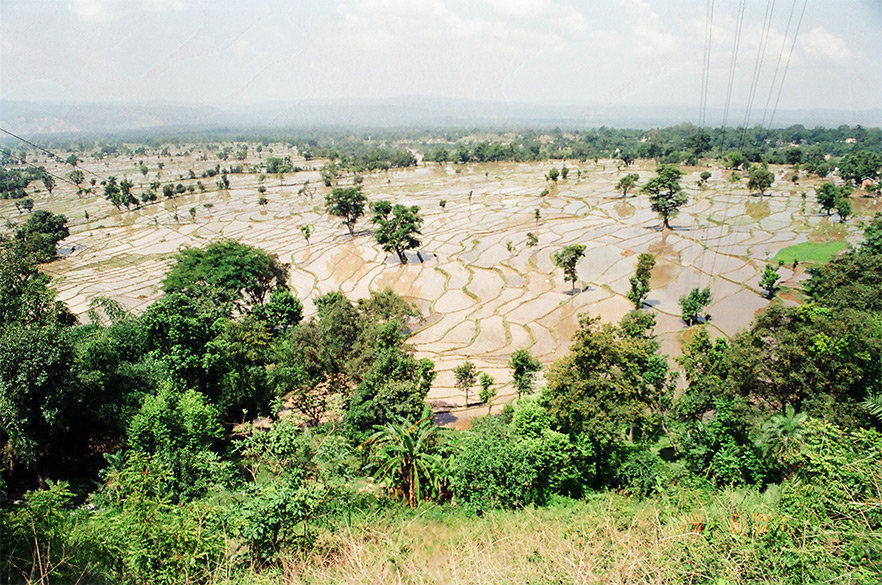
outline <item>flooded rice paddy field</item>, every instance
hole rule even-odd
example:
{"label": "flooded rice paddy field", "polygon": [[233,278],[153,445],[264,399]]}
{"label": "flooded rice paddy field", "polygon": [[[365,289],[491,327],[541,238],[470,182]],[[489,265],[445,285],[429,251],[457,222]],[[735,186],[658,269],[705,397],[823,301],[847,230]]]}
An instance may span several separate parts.
{"label": "flooded rice paddy field", "polygon": [[[855,217],[845,224],[819,214],[811,181],[795,187],[789,180],[793,171],[778,168],[771,196],[753,197],[742,183],[731,183],[729,171],[713,167],[708,186],[698,187],[699,168],[686,167],[683,182],[690,200],[664,232],[645,195],[621,199],[613,186],[626,172],[639,172],[641,185],[655,173],[649,161],[618,169],[614,161],[568,162],[569,176],[555,185],[545,182],[544,173],[561,162],[462,165],[422,163],[416,168],[366,174],[363,189],[370,200],[385,199],[419,207],[423,218],[422,264],[413,253],[405,266],[375,245],[368,220],[360,221],[352,238],[343,224],[323,211],[325,188],[318,172],[322,161],[306,161],[277,148],[276,156],[292,155],[296,164],[313,169],[283,176],[230,175],[231,189],[218,192],[214,179],[201,179],[207,189],[131,210],[116,210],[99,195],[78,197],[70,185],[59,184],[53,195],[42,193],[35,197],[36,207],[63,213],[71,220],[72,234],[61,244],[67,256],[46,266],[62,299],[83,321],[92,297],[108,295],[137,313],[162,294],[158,287],[175,251],[182,246],[203,246],[214,239],[231,238],[264,248],[291,265],[290,286],[303,301],[307,316],[315,312],[310,299],[336,289],[355,299],[388,287],[415,304],[425,317],[410,340],[418,356],[434,359],[439,374],[428,397],[436,407],[461,407],[464,397],[455,390],[452,369],[468,358],[501,382],[500,399],[513,395],[506,363],[514,349],[527,348],[547,365],[565,353],[582,312],[615,322],[632,308],[626,296],[639,252],[651,252],[657,256],[648,303],[657,318],[657,332],[667,353],[677,355],[684,325],[679,316],[678,297],[694,287],[712,287],[711,326],[716,335],[732,335],[768,304],[757,286],[765,263],[784,247],[807,241],[860,240],[859,220],[882,208],[876,200],[855,196]],[[218,160],[200,161],[193,156],[119,158],[81,163],[100,176],[129,176],[138,194],[155,178],[158,160],[163,162],[160,180],[195,184],[188,173],[217,165]],[[573,242],[587,245],[575,294],[551,260],[552,252]],[[802,267],[780,269],[785,286],[795,287],[805,276]],[[0,216],[18,217],[12,201],[1,201]],[[297,194],[305,180],[318,188],[313,198]],[[62,164],[39,161],[55,174],[67,174]],[[140,158],[152,169],[146,177],[135,170]],[[267,205],[258,205],[260,184],[266,187]],[[306,223],[313,229],[308,243],[299,228]],[[526,246],[528,231],[539,237],[535,247]]]}

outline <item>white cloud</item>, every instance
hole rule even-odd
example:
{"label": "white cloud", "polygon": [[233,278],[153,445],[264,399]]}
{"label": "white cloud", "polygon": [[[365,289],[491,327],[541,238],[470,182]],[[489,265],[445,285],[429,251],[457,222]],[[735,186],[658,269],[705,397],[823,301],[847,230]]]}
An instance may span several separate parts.
{"label": "white cloud", "polygon": [[141,12],[159,13],[178,12],[186,8],[186,3],[182,0],[69,0],[70,9],[80,20],[90,23],[100,23],[112,21],[126,14]]}
{"label": "white cloud", "polygon": [[800,48],[804,51],[806,56],[812,58],[818,58],[837,63],[847,62],[852,57],[852,53],[845,42],[839,37],[826,31],[823,27],[816,27],[803,36],[799,44]]}
{"label": "white cloud", "polygon": [[256,53],[254,49],[250,42],[246,39],[240,39],[235,42],[233,49],[236,55],[241,57]]}
{"label": "white cloud", "polygon": [[622,0],[622,4],[631,24],[632,42],[632,54],[643,57],[662,57],[675,52],[678,47],[677,36],[670,32],[659,14],[653,10],[645,0]]}
{"label": "white cloud", "polygon": [[70,9],[77,17],[86,22],[96,23],[105,22],[113,19],[115,15],[115,9],[120,5],[112,0],[70,0]]}
{"label": "white cloud", "polygon": [[569,33],[576,33],[583,32],[586,28],[586,20],[584,15],[574,7],[550,0],[484,0],[486,4],[492,7],[499,17],[521,21],[533,26],[544,22],[551,23],[560,30]]}

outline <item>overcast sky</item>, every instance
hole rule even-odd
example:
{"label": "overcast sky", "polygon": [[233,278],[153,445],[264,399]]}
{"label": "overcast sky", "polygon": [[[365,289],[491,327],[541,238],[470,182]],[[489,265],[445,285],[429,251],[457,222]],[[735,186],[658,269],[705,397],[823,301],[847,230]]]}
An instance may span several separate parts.
{"label": "overcast sky", "polygon": [[[0,97],[7,99],[106,102],[168,101],[236,108],[262,102],[338,98],[384,98],[419,95],[537,104],[683,106],[699,108],[706,51],[707,1],[689,0],[333,0],[327,1],[219,0],[0,0]],[[777,0],[765,29],[767,2],[747,0],[736,54],[739,0],[715,0],[711,29],[707,103],[712,107],[725,107],[731,73],[733,77],[730,123],[742,121],[753,88],[753,122],[759,123],[767,104],[774,107],[783,81],[779,109],[826,108],[854,111],[882,106],[882,0]]]}

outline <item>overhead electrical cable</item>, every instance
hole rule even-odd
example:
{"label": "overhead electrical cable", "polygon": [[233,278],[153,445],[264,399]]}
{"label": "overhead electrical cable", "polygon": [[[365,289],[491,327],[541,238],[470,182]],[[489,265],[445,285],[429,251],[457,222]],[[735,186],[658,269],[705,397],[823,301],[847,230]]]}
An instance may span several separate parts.
{"label": "overhead electrical cable", "polygon": [[67,183],[79,189],[79,186],[68,178],[57,175],[49,171],[42,167],[16,156],[11,152],[4,149],[0,148],[0,152],[22,164],[25,164],[59,180]]}
{"label": "overhead electrical cable", "polygon": [[746,0],[741,0],[738,10],[734,40],[734,44],[730,66],[727,90],[722,122],[722,127],[725,128],[728,121],[728,115],[730,107],[732,92],[734,85],[734,76],[736,68],[737,58],[739,47],[745,9]]}
{"label": "overhead electrical cable", "polygon": [[778,107],[787,73],[793,52],[798,36],[801,25],[807,6],[808,0],[804,0],[802,10],[796,27],[788,56],[785,65],[774,106],[769,121],[769,125],[768,127],[770,130]]}
{"label": "overhead electrical cable", "polygon": [[761,121],[761,126],[765,126],[766,118],[769,112],[769,108],[776,84],[781,63],[783,59],[787,40],[787,36],[789,33],[796,7],[797,0],[793,0],[790,13],[788,19],[783,38],[781,42],[781,46],[776,64],[763,114]]}
{"label": "overhead electrical cable", "polygon": [[[0,132],[4,133],[20,141],[25,143],[46,154],[51,158],[58,161],[67,162],[59,156],[43,147],[29,140],[15,134],[10,131],[0,127]],[[80,167],[79,165],[70,165],[81,170],[103,181],[105,178],[84,167]]]}

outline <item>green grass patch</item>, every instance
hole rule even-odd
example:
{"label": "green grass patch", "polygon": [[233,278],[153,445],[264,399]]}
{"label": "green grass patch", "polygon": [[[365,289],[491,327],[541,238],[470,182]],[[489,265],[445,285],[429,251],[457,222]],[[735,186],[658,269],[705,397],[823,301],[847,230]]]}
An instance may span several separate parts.
{"label": "green grass patch", "polygon": [[780,262],[787,264],[792,264],[795,260],[801,263],[806,262],[822,263],[828,261],[835,255],[849,247],[849,243],[845,241],[831,241],[822,243],[806,242],[787,247],[780,250],[771,261]]}

